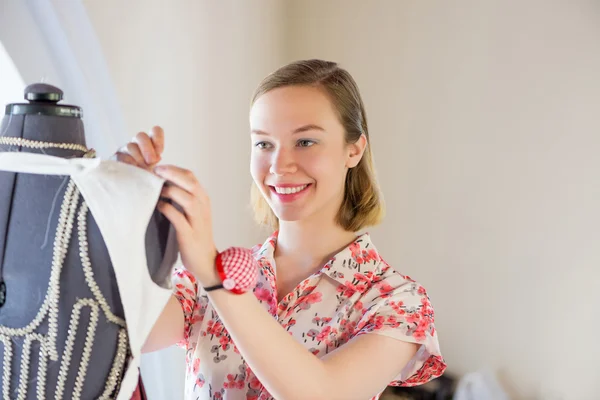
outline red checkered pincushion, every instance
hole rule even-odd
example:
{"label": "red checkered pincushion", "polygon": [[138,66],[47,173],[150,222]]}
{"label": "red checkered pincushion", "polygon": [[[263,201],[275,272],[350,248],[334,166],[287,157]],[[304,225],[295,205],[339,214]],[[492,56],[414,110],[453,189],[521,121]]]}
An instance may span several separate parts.
{"label": "red checkered pincushion", "polygon": [[222,282],[224,288],[236,294],[240,294],[254,288],[256,284],[258,276],[258,263],[252,255],[252,250],[238,247],[231,247],[217,255],[216,262],[216,268]]}

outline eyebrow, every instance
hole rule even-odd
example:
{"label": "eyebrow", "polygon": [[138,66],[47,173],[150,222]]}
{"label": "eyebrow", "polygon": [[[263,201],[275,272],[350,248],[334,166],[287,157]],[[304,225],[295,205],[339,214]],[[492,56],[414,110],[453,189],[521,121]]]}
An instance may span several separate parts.
{"label": "eyebrow", "polygon": [[[325,132],[325,129],[317,125],[313,124],[308,124],[295,129],[292,133],[295,134],[313,130],[317,130]],[[264,135],[269,136],[269,133],[266,132],[261,130],[252,130],[251,133],[254,134]]]}

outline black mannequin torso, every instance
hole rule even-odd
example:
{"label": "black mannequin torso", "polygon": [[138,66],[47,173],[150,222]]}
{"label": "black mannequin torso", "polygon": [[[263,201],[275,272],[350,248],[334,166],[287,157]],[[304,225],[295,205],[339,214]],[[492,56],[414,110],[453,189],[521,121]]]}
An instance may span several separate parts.
{"label": "black mannequin torso", "polygon": [[[54,258],[54,244],[62,201],[70,179],[66,176],[25,174],[0,171],[0,269],[0,278],[5,289],[4,302],[0,308],[0,340],[5,328],[23,328],[34,320],[45,300]],[[49,85],[38,84],[27,87],[26,94],[30,99],[30,105],[10,105],[0,127],[0,138],[13,143],[7,145],[0,141],[0,152],[11,151],[39,153],[66,158],[90,156],[86,151],[86,143],[81,113],[78,107],[56,105],[62,96],[61,90]],[[60,277],[60,296],[58,304],[57,360],[50,359],[47,364],[44,391],[45,397],[54,398],[74,305],[80,299],[93,297],[82,270],[77,230],[74,225]],[[101,317],[95,330],[95,336],[102,338],[94,342],[85,379],[81,389],[81,398],[98,398],[104,392],[108,376],[116,356],[119,331],[124,328]],[[92,215],[87,212],[87,245],[94,278],[113,315],[124,321],[124,313],[109,254]],[[15,398],[18,391],[26,393],[22,398],[36,398],[39,365],[40,341],[32,340],[29,362],[29,375],[24,381],[20,376],[23,365],[19,363],[24,353],[25,335],[4,336],[13,342],[10,398]],[[156,212],[148,228],[146,237],[148,265],[151,273],[158,271],[163,260],[170,224]],[[91,313],[84,307],[81,312],[71,358],[71,363],[64,380],[64,393],[68,396],[73,391]],[[48,322],[45,318],[33,331],[42,335],[49,335]],[[65,148],[31,148],[43,144],[60,144]],[[81,197],[77,200],[79,209],[83,201]]]}

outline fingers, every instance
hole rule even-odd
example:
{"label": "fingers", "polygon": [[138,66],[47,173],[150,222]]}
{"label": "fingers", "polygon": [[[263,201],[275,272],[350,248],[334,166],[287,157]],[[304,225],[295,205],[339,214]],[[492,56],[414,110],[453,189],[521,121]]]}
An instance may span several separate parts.
{"label": "fingers", "polygon": [[154,146],[155,151],[160,159],[164,150],[164,133],[163,129],[159,126],[154,126],[151,130],[150,134],[150,138]]}
{"label": "fingers", "polygon": [[187,215],[193,214],[194,207],[195,197],[188,192],[179,187],[171,185],[165,185],[161,192],[161,197],[167,198],[172,200],[181,206],[184,210]]}
{"label": "fingers", "polygon": [[122,152],[118,152],[117,154],[116,152],[116,161],[117,161],[135,166],[137,166],[137,162],[132,156],[127,153]]}
{"label": "fingers", "polygon": [[178,236],[185,237],[188,235],[191,230],[191,227],[184,214],[183,214],[173,206],[173,205],[163,201],[159,201],[157,205],[158,210],[172,223],[176,230]]}
{"label": "fingers", "polygon": [[147,165],[146,164],[145,160],[137,143],[131,142],[129,142],[124,148],[124,152],[128,154],[135,159],[136,163],[136,165],[142,168],[143,168]]}
{"label": "fingers", "polygon": [[180,187],[191,194],[197,197],[203,202],[207,202],[208,198],[204,189],[200,184],[194,174],[189,170],[171,165],[162,165],[153,169],[156,174]]}
{"label": "fingers", "polygon": [[[157,164],[160,160],[160,154],[155,147],[153,141],[148,134],[144,132],[140,132],[134,137],[133,142],[138,145],[139,152],[142,157],[144,164],[148,165]],[[163,146],[163,144],[160,145]]]}
{"label": "fingers", "polygon": [[159,126],[155,126],[150,130],[150,134],[143,132],[139,132],[127,145],[122,148],[113,156],[118,161],[134,165],[147,170],[151,170],[154,165],[161,161],[161,157],[164,150],[164,130]]}

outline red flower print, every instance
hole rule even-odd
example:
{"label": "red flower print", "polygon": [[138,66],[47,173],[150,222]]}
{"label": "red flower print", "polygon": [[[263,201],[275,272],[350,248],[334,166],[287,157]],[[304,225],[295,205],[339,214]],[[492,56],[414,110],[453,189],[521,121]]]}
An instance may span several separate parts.
{"label": "red flower print", "polygon": [[427,318],[423,318],[418,321],[417,329],[420,330],[424,331],[428,330],[430,324],[428,319]]}
{"label": "red flower print", "polygon": [[236,378],[237,377],[232,374],[227,374],[227,382],[224,382],[223,387],[227,389],[231,388],[235,388],[236,386],[235,380]]}
{"label": "red flower print", "polygon": [[402,382],[396,381],[391,384],[394,386],[405,386],[409,387],[419,385],[425,383],[430,380],[434,378],[439,377],[443,373],[447,366],[441,356],[435,355],[431,355],[426,361],[420,369],[412,376],[406,380]]}
{"label": "red flower print", "polygon": [[424,308],[431,308],[431,305],[429,299],[426,297],[422,297],[421,300],[421,304],[422,304]]}
{"label": "red flower print", "polygon": [[356,285],[356,290],[360,293],[364,293],[366,292],[368,288],[367,285],[361,283]]}
{"label": "red flower print", "polygon": [[294,312],[294,308],[293,307],[289,307],[291,308],[288,308],[286,314],[284,315],[284,319],[286,319],[290,317]]}
{"label": "red flower print", "polygon": [[380,315],[379,315],[375,317],[375,330],[377,330],[381,329],[384,325],[385,321],[385,317]]}
{"label": "red flower print", "polygon": [[322,293],[317,291],[315,291],[307,295],[300,297],[297,302],[296,307],[298,307],[302,310],[305,310],[310,308],[310,304],[314,304],[320,302],[322,299]]}
{"label": "red flower print", "polygon": [[[316,288],[317,287],[313,285],[304,287],[304,284],[300,286],[300,297],[302,297],[308,294],[313,292]],[[308,285],[308,282],[310,281],[306,281],[305,285]]]}
{"label": "red flower print", "polygon": [[390,301],[389,304],[392,309],[393,310],[397,313],[395,314],[401,315],[405,314],[405,311],[400,307],[403,307],[404,303],[401,301],[396,302],[394,301]]}
{"label": "red flower print", "polygon": [[228,336],[224,335],[220,337],[219,342],[220,343],[222,348],[225,350],[227,346],[230,342],[230,338]]}
{"label": "red flower print", "polygon": [[305,301],[310,304],[314,304],[321,301],[322,299],[322,293],[320,292],[313,292],[307,296],[306,297]]}
{"label": "red flower print", "polygon": [[320,341],[324,341],[327,336],[331,333],[331,326],[327,325],[329,326],[325,326],[322,330],[316,337],[317,341],[322,342]]}
{"label": "red flower print", "polygon": [[252,377],[252,378],[249,383],[249,385],[251,389],[260,390],[262,385],[256,377]]}
{"label": "red flower print", "polygon": [[271,292],[268,289],[264,288],[256,288],[254,291],[256,298],[261,301],[269,302],[272,298]]}
{"label": "red flower print", "polygon": [[347,281],[343,285],[339,285],[336,289],[337,292],[341,293],[342,298],[343,297],[350,297],[356,292],[356,288],[351,282]]}
{"label": "red flower print", "polygon": [[357,272],[357,273],[354,274],[354,278],[360,282],[369,283],[370,281],[369,277]]}
{"label": "red flower print", "polygon": [[199,376],[197,379],[196,377],[196,385],[200,388],[202,388],[204,386],[205,382],[205,380],[200,378]]}
{"label": "red flower print", "polygon": [[390,284],[385,281],[381,281],[376,284],[376,286],[380,292],[380,293],[385,294],[392,292],[394,289]]}
{"label": "red flower print", "polygon": [[426,336],[424,331],[420,330],[415,330],[412,335],[417,341],[422,341],[424,340]]}
{"label": "red flower print", "polygon": [[360,245],[358,242],[355,242],[349,245],[349,249],[353,258],[355,259],[361,254],[361,250]]}
{"label": "red flower print", "polygon": [[[367,238],[359,238],[336,256],[331,258],[320,270],[302,281],[289,293],[278,293],[285,298],[278,302],[277,281],[273,260],[276,242],[258,247],[255,256],[260,265],[259,280],[252,293],[264,309],[269,311],[279,325],[312,354],[319,357],[332,352],[358,335],[384,329],[395,330],[394,334],[408,336],[408,340],[419,344],[433,342],[426,350],[438,353],[433,322],[433,310],[424,288],[416,282],[407,279],[381,259]],[[249,368],[206,295],[198,295],[199,283],[189,284],[194,277],[181,273],[184,279],[175,282],[175,293],[184,310],[185,324],[186,369],[187,376],[186,391],[190,398],[222,399],[229,397],[238,397],[251,400],[269,400],[273,398]],[[444,373],[445,365],[441,356],[433,355],[427,359],[427,353],[423,350],[425,364],[419,368],[423,360],[414,364],[405,381],[393,381],[391,385],[413,386],[424,383]],[[204,369],[213,371],[210,377],[201,375]],[[197,358],[193,354],[204,353],[205,349],[209,356]]]}
{"label": "red flower print", "polygon": [[414,323],[419,321],[421,317],[420,314],[416,313],[411,313],[406,315],[406,319],[407,323]]}
{"label": "red flower print", "polygon": [[374,249],[370,249],[367,251],[367,255],[365,257],[367,261],[373,261],[371,260],[379,261],[380,259],[380,257],[378,253]]}
{"label": "red flower print", "polygon": [[319,331],[315,329],[311,329],[306,333],[306,337],[307,336],[311,338],[315,338],[319,333]]}
{"label": "red flower print", "polygon": [[386,323],[387,325],[393,328],[396,328],[400,326],[400,322],[397,320],[396,316],[391,315],[389,316],[388,317]]}

